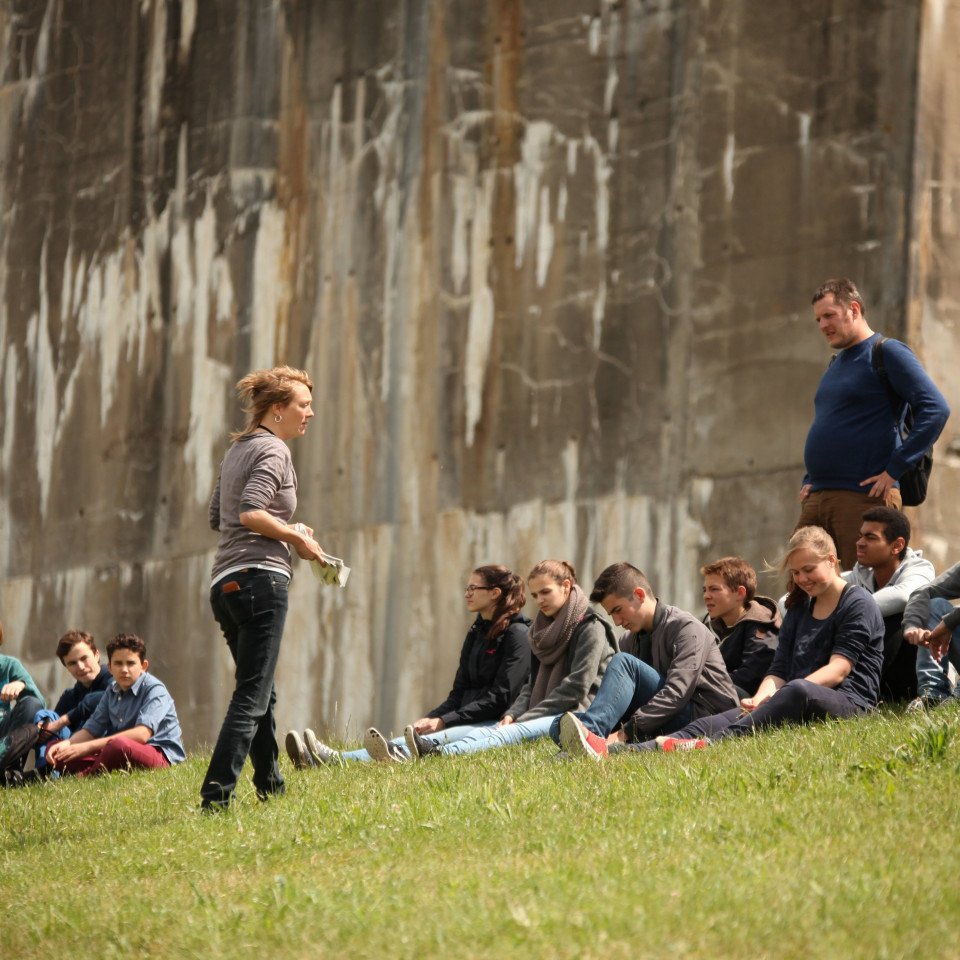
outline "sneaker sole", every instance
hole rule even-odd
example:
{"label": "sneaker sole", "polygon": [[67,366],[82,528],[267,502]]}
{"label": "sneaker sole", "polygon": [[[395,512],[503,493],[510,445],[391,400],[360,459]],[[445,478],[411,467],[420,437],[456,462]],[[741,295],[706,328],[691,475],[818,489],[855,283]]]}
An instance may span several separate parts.
{"label": "sneaker sole", "polygon": [[287,753],[296,770],[308,769],[312,764],[310,757],[300,736],[294,729],[287,732],[285,739],[285,748]]}
{"label": "sneaker sole", "polygon": [[571,756],[586,756],[598,762],[602,759],[600,754],[595,751],[587,742],[583,726],[571,712],[563,715],[560,722],[560,739],[562,748]]}
{"label": "sneaker sole", "polygon": [[364,737],[364,747],[374,761],[384,763],[398,763],[403,761],[391,754],[386,740],[380,732],[374,728],[369,728]]}
{"label": "sneaker sole", "polygon": [[413,725],[407,725],[404,730],[404,738],[409,752],[412,759],[417,760],[422,759],[414,736],[414,730]]}

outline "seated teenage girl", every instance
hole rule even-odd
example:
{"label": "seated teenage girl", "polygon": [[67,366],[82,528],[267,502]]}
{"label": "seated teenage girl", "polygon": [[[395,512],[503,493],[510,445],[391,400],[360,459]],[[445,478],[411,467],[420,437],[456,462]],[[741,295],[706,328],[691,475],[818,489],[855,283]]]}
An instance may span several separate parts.
{"label": "seated teenage girl", "polygon": [[617,651],[617,642],[611,626],[589,609],[588,598],[577,584],[574,568],[567,561],[545,560],[535,566],[528,576],[529,592],[540,610],[529,633],[532,662],[530,675],[522,690],[496,726],[477,731],[455,742],[440,744],[429,741],[410,727],[406,732],[410,752],[418,757],[433,755],[458,755],[502,747],[547,736],[556,717],[568,711],[587,709],[596,694],[606,666]]}
{"label": "seated teenage girl", "polygon": [[[464,592],[467,610],[476,615],[463,643],[459,664],[452,688],[444,701],[409,726],[429,742],[446,743],[464,737],[478,729],[495,725],[518,694],[529,673],[530,651],[527,636],[530,620],[521,613],[526,597],[522,579],[503,565],[485,565],[473,570]],[[408,759],[409,753],[403,736],[392,741],[368,733],[365,741],[371,748],[340,753],[319,741],[312,730],[306,729],[301,737],[295,730],[287,733],[286,750],[297,768],[338,760]]]}

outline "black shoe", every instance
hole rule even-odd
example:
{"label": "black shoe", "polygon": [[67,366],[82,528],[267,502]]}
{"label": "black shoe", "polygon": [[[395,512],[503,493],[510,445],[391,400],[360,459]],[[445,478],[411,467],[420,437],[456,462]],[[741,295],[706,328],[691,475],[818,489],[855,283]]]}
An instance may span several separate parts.
{"label": "black shoe", "polygon": [[412,725],[408,725],[404,731],[405,740],[412,758],[417,759],[421,759],[427,756],[441,754],[440,746],[436,743],[427,739],[419,734]]}
{"label": "black shoe", "polygon": [[8,788],[15,788],[24,786],[24,775],[18,768],[4,770],[4,786]]}

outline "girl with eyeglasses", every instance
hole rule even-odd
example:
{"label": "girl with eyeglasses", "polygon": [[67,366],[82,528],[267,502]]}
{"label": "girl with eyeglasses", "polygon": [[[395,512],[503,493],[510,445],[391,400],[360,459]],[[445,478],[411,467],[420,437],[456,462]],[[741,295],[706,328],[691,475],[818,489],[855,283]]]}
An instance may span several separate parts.
{"label": "girl with eyeglasses", "polygon": [[[529,673],[530,649],[527,636],[530,620],[521,613],[526,600],[523,580],[503,565],[484,565],[473,570],[464,591],[467,610],[476,615],[463,643],[459,664],[450,692],[443,702],[406,728],[431,743],[449,743],[496,724],[517,697]],[[306,729],[301,735],[293,729],[286,735],[286,750],[297,769],[338,760],[408,759],[409,752],[404,736],[389,742],[372,728],[364,739],[366,749],[338,752],[319,741],[312,730]]]}

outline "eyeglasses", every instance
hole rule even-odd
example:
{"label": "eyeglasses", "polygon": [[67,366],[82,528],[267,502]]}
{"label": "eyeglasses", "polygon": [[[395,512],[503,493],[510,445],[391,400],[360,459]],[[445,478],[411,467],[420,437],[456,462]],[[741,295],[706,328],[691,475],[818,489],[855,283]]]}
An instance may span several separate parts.
{"label": "eyeglasses", "polygon": [[494,589],[490,587],[470,584],[464,588],[464,594],[468,596],[472,595],[475,591],[479,590],[488,591]]}

